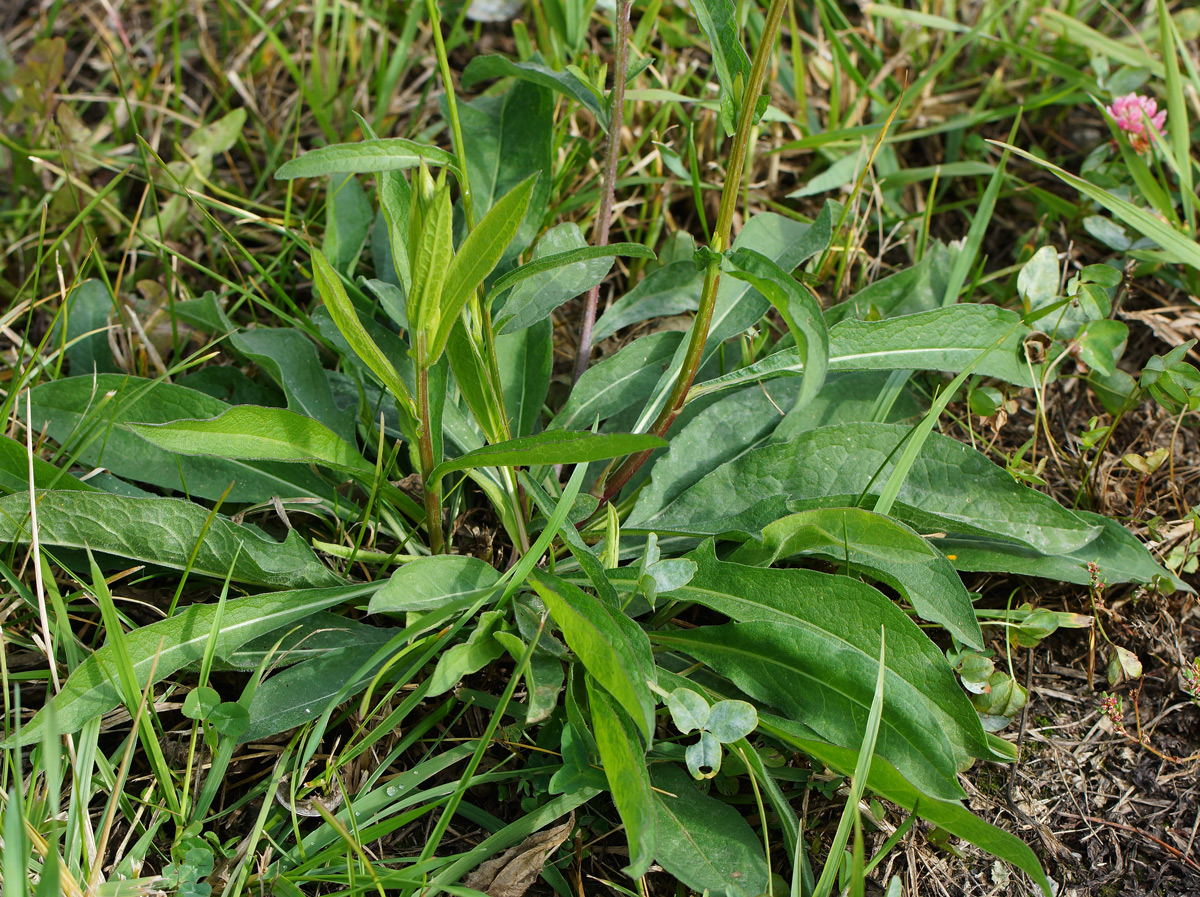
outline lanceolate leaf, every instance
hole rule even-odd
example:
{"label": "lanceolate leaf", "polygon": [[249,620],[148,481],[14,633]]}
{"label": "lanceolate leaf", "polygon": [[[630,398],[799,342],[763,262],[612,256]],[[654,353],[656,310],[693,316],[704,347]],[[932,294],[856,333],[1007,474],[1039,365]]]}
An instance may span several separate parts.
{"label": "lanceolate leaf", "polygon": [[916,532],[891,518],[857,508],[819,509],[793,514],[765,527],[762,533],[763,543],[749,542],[731,557],[735,562],[756,566],[769,566],[779,559],[799,555],[814,556],[837,563],[849,563],[851,576],[860,571],[894,588],[909,602],[923,619],[940,623],[958,640],[979,650],[983,650],[983,640],[970,598],[953,565]]}
{"label": "lanceolate leaf", "polygon": [[740,96],[750,75],[750,60],[741,42],[734,5],[730,0],[692,0],[691,5],[700,26],[708,40],[722,90],[722,117],[725,121],[726,129],[731,132],[737,101],[747,100],[752,103],[757,101],[757,97],[745,98]]}
{"label": "lanceolate leaf", "polygon": [[657,813],[658,847],[655,859],[668,872],[693,891],[698,892],[757,895],[767,892],[770,872],[763,854],[762,840],[735,808],[711,795],[700,792],[689,776],[675,764],[657,764],[652,775]]}
{"label": "lanceolate leaf", "polygon": [[469,89],[480,81],[504,77],[512,77],[531,82],[575,99],[592,113],[602,128],[607,130],[608,119],[596,96],[589,87],[570,71],[558,72],[536,61],[513,62],[499,55],[476,56],[468,64],[462,75],[461,82],[464,89]]}
{"label": "lanceolate leaf", "polygon": [[470,297],[480,286],[499,261],[523,222],[537,177],[532,175],[512,190],[494,205],[466,238],[455,255],[446,276],[441,298],[440,319],[436,336],[431,342],[430,356],[434,361],[441,355],[458,315]]}
{"label": "lanceolate leaf", "polygon": [[556,429],[487,446],[442,463],[435,468],[430,478],[437,480],[454,471],[487,466],[524,466],[577,463],[608,459],[668,445],[664,439],[648,434],[596,434],[588,432]]}
{"label": "lanceolate leaf", "polygon": [[[829,372],[920,369],[957,373],[978,359],[975,372],[1027,387],[1039,382],[1041,366],[1030,366],[1024,358],[1023,341],[1030,331],[1014,311],[986,305],[960,305],[871,322],[847,319],[829,329]],[[756,363],[697,385],[691,392],[692,398],[720,389],[781,376],[793,376],[804,372],[804,355],[794,346],[769,355]],[[999,339],[1004,341],[993,349]],[[991,349],[985,357],[980,354]]]}
{"label": "lanceolate leaf", "polygon": [[[878,671],[878,658],[840,639],[836,634],[803,621],[784,622],[782,612],[771,622],[734,623],[677,631],[660,631],[650,634],[654,646],[691,656],[732,681],[742,692],[803,722],[833,744],[844,746],[862,744]],[[883,720],[876,751],[898,767],[905,776],[932,795],[951,800],[965,796],[956,780],[957,766],[953,750],[927,697],[889,670]],[[844,607],[835,615],[839,619],[850,614]]]}
{"label": "lanceolate leaf", "polygon": [[314,249],[312,255],[314,279],[318,290],[331,318],[339,331],[355,353],[380,380],[396,400],[402,404],[412,416],[416,416],[415,403],[409,391],[397,372],[396,368],[370,336],[360,320],[337,274],[320,251]]}
{"label": "lanceolate leaf", "polygon": [[[113,475],[178,491],[200,498],[217,500],[233,482],[227,500],[235,502],[259,502],[275,496],[335,498],[335,492],[315,474],[302,466],[230,459],[182,456],[157,448],[129,431],[127,422],[163,423],[183,418],[213,418],[231,407],[206,394],[179,385],[111,374],[95,376],[72,377],[40,384],[32,389],[32,424],[37,432],[46,431],[58,444],[70,444],[72,459],[83,465],[107,468]],[[24,417],[24,401],[18,407]]]}
{"label": "lanceolate leaf", "polygon": [[767,298],[783,318],[797,345],[796,351],[804,367],[802,387],[795,404],[801,408],[808,404],[822,388],[828,366],[829,336],[820,307],[810,293],[794,281],[790,275],[769,259],[752,249],[745,247],[735,251],[729,259],[736,268],[732,275],[750,283]]}
{"label": "lanceolate leaf", "polygon": [[630,854],[630,863],[623,871],[635,880],[645,875],[657,852],[658,844],[658,822],[644,749],[633,726],[609,693],[594,685],[589,676],[588,689],[594,733],[612,796],[626,830]]}
{"label": "lanceolate leaf", "polygon": [[[58,490],[38,493],[38,523],[40,544],[92,550],[177,569],[187,569],[194,549],[200,546],[189,568],[196,574],[221,579],[229,573],[235,582],[274,587],[323,587],[343,583],[341,578],[322,565],[297,531],[291,530],[283,543],[276,542],[249,528],[216,516],[205,531],[210,512],[187,500],[164,498],[134,498],[104,493]],[[0,497],[0,542],[29,542],[29,498],[25,493]]]}
{"label": "lanceolate leaf", "polygon": [[376,138],[353,143],[332,145],[313,150],[283,164],[276,172],[275,179],[290,179],[334,174],[371,173],[416,167],[422,159],[431,164],[454,169],[454,160],[450,154],[440,149],[403,138]]}
{"label": "lanceolate leaf", "polygon": [[500,574],[490,565],[475,557],[454,555],[441,555],[416,559],[400,567],[371,599],[369,613],[394,613],[433,610],[470,595],[477,596],[494,587],[500,581]]}
{"label": "lanceolate leaf", "polygon": [[652,676],[654,664],[646,636],[620,609],[610,608],[577,587],[539,570],[531,578],[531,584],[548,608],[565,641],[591,676],[609,692],[634,722],[645,741],[649,743],[653,736],[654,702],[646,680]]}
{"label": "lanceolate leaf", "polygon": [[[886,687],[889,700],[910,699],[924,706],[953,746],[958,762],[968,758],[995,759],[988,739],[943,654],[912,620],[882,593],[854,579],[807,570],[754,568],[717,560],[710,540],[688,555],[699,567],[689,584],[668,594],[673,599],[697,602],[740,622],[759,622],[806,627],[834,656],[851,651],[864,676],[857,684],[868,708],[874,687],[879,625],[887,626],[889,678]],[[820,730],[813,718],[802,717],[807,726]]]}
{"label": "lanceolate leaf", "polygon": [[207,420],[180,420],[162,424],[130,424],[130,429],[156,446],[179,454],[323,464],[332,467],[370,475],[374,469],[357,451],[325,426],[310,418],[285,409],[242,405],[231,408],[218,417]]}
{"label": "lanceolate leaf", "polygon": [[[648,528],[690,534],[742,533],[756,537],[763,527],[793,511],[816,507],[852,507],[864,493],[867,507],[887,479],[895,449],[910,429],[896,424],[849,423],[806,431],[790,441],[754,449],[712,471],[663,509],[645,509],[628,520],[628,528]],[[951,438],[931,433],[902,488],[892,514],[920,531],[991,535],[1028,544],[1045,553],[1070,553],[1084,546],[1098,535],[1100,530],[1046,496],[1020,484],[981,453]]]}
{"label": "lanceolate leaf", "polygon": [[[277,592],[225,601],[221,617],[221,626],[216,638],[216,655],[222,658],[252,639],[281,629],[325,609],[370,595],[378,586],[378,582],[325,588]],[[218,608],[217,604],[192,605],[172,617],[133,630],[124,636],[140,687],[147,686],[152,668],[157,682],[188,665],[202,660]],[[113,674],[117,660],[111,646],[99,648],[72,672],[61,692],[52,699],[58,735],[77,732],[87,721],[118,706],[122,699]],[[20,731],[19,740],[23,745],[39,741],[46,718],[45,707]],[[17,743],[18,738],[11,738],[0,747],[9,748]]]}

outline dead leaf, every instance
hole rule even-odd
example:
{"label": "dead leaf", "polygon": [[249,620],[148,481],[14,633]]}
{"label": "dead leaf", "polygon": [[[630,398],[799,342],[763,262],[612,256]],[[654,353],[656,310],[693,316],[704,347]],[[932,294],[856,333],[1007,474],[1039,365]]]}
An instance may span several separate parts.
{"label": "dead leaf", "polygon": [[565,841],[574,825],[575,817],[573,811],[566,821],[559,826],[533,834],[522,843],[483,863],[462,881],[464,886],[487,893],[491,897],[522,897],[542,872],[547,858]]}

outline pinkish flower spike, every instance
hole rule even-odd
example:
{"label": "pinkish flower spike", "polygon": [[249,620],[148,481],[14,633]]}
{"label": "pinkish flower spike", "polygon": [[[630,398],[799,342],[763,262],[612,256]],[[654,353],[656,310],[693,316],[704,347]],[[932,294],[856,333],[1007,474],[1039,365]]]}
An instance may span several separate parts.
{"label": "pinkish flower spike", "polygon": [[[1139,153],[1150,147],[1150,141],[1162,133],[1166,119],[1166,110],[1158,110],[1156,99],[1133,93],[1114,99],[1112,104],[1106,107],[1106,112],[1111,116],[1118,128],[1126,134],[1133,149]],[[1147,134],[1146,122],[1150,123],[1151,129]]]}

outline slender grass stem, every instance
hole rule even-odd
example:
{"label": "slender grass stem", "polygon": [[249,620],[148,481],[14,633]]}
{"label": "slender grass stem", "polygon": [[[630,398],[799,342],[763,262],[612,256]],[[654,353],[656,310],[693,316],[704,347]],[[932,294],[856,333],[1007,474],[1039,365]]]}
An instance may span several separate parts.
{"label": "slender grass stem", "polygon": [[417,334],[417,362],[415,366],[418,410],[419,440],[419,451],[424,489],[424,500],[430,552],[435,555],[443,552],[442,513],[439,484],[431,479],[431,475],[438,461],[434,456],[429,395],[428,359],[422,334]]}
{"label": "slender grass stem", "polygon": [[[762,37],[754,57],[750,75],[743,96],[711,245],[714,255],[707,265],[701,298],[681,370],[663,407],[650,429],[654,435],[664,435],[680,412],[701,363],[715,305],[720,278],[720,255],[729,246],[733,216],[739,195],[751,135],[755,127],[755,109],[762,87],[783,14],[788,6],[786,0],[772,0],[764,26]],[[618,493],[650,456],[649,450],[628,457],[616,470],[604,488],[602,503],[609,501]]]}
{"label": "slender grass stem", "polygon": [[[604,174],[604,184],[593,244],[599,246],[607,245],[611,226],[624,118],[625,85],[629,51],[628,38],[631,0],[618,0],[615,15],[614,53],[615,57]],[[592,338],[597,309],[600,283],[588,291],[581,328],[574,377],[577,382],[587,368],[592,348]]]}

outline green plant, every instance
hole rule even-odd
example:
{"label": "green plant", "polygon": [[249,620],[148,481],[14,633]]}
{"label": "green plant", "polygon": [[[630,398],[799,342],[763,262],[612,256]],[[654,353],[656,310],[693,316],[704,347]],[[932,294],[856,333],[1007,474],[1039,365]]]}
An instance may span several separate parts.
{"label": "green plant", "polygon": [[[327,143],[279,167],[280,180],[327,177],[321,247],[287,232],[320,301],[311,308],[270,279],[272,301],[236,285],[173,304],[175,319],[205,337],[205,348],[131,377],[73,316],[108,308],[118,293],[101,277],[72,284],[50,342],[72,376],[51,377],[45,357],[22,372],[6,406],[53,446],[46,455],[0,436],[0,542],[35,545],[33,564],[75,571],[82,549],[152,567],[174,593],[163,619],[137,626],[116,605],[100,566],[65,600],[50,582],[22,593],[49,655],[62,643],[70,673],[43,709],[4,742],[10,751],[76,734],[95,750],[98,717],[122,704],[137,721],[128,743],[149,755],[164,810],[138,834],[140,858],[164,840],[163,886],[200,895],[220,846],[200,839],[221,775],[239,745],[296,730],[262,788],[249,839],[288,845],[257,865],[251,851],[231,850],[222,873],[234,894],[265,886],[287,894],[330,877],[358,889],[427,894],[448,889],[483,860],[582,808],[620,818],[635,880],[656,862],[689,888],[757,894],[790,865],[793,894],[831,893],[840,874],[853,892],[883,856],[865,857],[858,799],[868,791],[1023,869],[1048,893],[1049,881],[1024,843],[968,813],[956,774],[975,761],[1011,761],[1014,747],[995,735],[1023,704],[1023,689],[987,658],[982,620],[960,573],[1001,572],[1076,582],[1178,584],[1125,529],[1096,515],[1066,509],[935,428],[964,385],[994,408],[1006,389],[1047,388],[1070,360],[1114,378],[1126,331],[1110,317],[1119,271],[1091,264],[1063,284],[1055,249],[1040,249],[1017,275],[1022,311],[966,302],[1006,165],[951,169],[955,177],[991,176],[966,245],[952,250],[925,236],[917,263],[823,308],[815,293],[844,277],[866,166],[855,166],[850,204],[829,200],[811,220],[752,210],[744,197],[757,134],[770,124],[765,87],[786,5],[776,0],[741,21],[732,2],[704,0],[693,11],[715,59],[724,177],[702,185],[695,144],[674,160],[695,191],[721,191],[707,247],[678,232],[652,242],[607,242],[611,191],[619,188],[623,86],[645,68],[618,66],[615,86],[568,60],[580,51],[588,4],[543,3],[546,61],[481,57],[467,66],[464,83],[504,80],[472,103],[456,99],[438,4],[426,3],[451,148],[410,137],[381,137],[361,118],[361,140],[336,143],[334,118],[321,110]],[[681,311],[696,311],[686,332],[655,329],[585,370],[566,397],[551,397],[555,314],[571,298],[597,289],[618,257],[644,261],[647,275],[595,322],[601,336]],[[851,795],[819,879],[807,858],[794,768],[768,762],[778,754],[849,776]],[[560,212],[569,204],[570,134],[558,103],[610,130],[595,247]],[[196,679],[180,708],[191,727],[182,778],[159,755],[164,729],[145,709],[149,692],[179,673]],[[1195,406],[1196,378],[1181,349],[1147,365],[1141,386],[1173,411]],[[19,834],[26,819],[17,756],[6,801],[6,883],[34,864],[51,880]],[[414,823],[429,833],[419,853],[394,865],[370,863],[362,846]],[[214,345],[262,373],[260,384],[230,375],[230,402],[211,395],[209,354]],[[721,773],[749,790],[763,831],[698,781]],[[172,173],[180,200],[211,174],[213,157],[234,144],[211,137],[205,157]],[[515,819],[492,818],[467,794],[491,786],[526,796]],[[1004,618],[1025,646],[1064,621],[1027,606]],[[96,602],[107,634],[81,652],[69,611]],[[457,813],[494,833],[455,855],[443,840]],[[193,581],[223,581],[244,595],[175,607]],[[166,203],[140,238],[165,244],[187,206]],[[237,702],[209,683],[215,669],[255,671]],[[201,743],[216,770],[197,787],[191,777]],[[253,328],[235,306],[245,299],[266,316]],[[869,161],[894,156],[881,128]],[[848,65],[838,76],[873,92],[863,73]],[[404,772],[384,777],[393,760],[416,756]],[[469,539],[471,516],[485,520],[483,539]],[[337,79],[309,84],[310,104]],[[324,821],[305,831],[297,815]]]}

